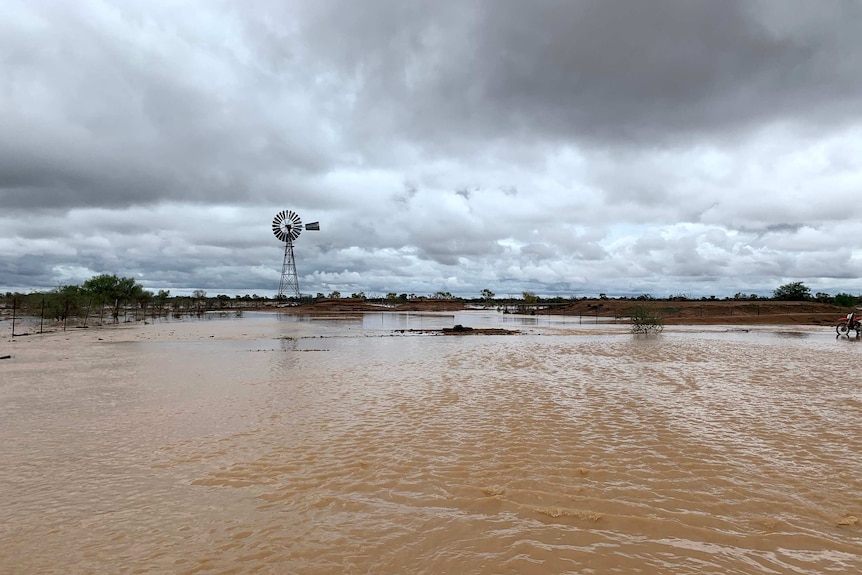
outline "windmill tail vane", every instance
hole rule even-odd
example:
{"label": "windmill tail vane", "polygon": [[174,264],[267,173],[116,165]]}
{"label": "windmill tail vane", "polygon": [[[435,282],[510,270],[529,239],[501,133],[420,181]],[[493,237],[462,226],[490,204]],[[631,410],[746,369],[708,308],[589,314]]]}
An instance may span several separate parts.
{"label": "windmill tail vane", "polygon": [[313,222],[303,225],[300,216],[291,210],[283,210],[275,215],[272,222],[273,233],[279,240],[284,242],[284,254],[281,277],[279,286],[278,299],[291,296],[299,300],[301,296],[299,288],[293,247],[293,243],[299,236],[303,229],[310,231],[320,231],[319,222]]}

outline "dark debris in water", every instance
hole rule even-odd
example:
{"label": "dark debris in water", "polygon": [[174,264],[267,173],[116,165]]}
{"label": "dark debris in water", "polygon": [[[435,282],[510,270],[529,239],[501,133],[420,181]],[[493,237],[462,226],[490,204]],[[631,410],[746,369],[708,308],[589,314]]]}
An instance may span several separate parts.
{"label": "dark debris in water", "polygon": [[477,328],[467,327],[457,323],[453,328],[431,329],[405,329],[395,330],[395,333],[429,334],[436,335],[510,335],[519,334],[520,332],[516,330],[510,330],[499,328]]}

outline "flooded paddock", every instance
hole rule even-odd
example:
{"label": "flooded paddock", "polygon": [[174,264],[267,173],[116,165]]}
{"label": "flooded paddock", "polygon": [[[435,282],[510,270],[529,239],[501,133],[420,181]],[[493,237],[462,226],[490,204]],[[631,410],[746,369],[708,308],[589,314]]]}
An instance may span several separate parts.
{"label": "flooded paddock", "polygon": [[[188,321],[3,339],[1,350],[14,356],[0,365],[0,572],[7,575],[109,573],[245,574],[547,573],[850,573],[862,571],[862,382],[858,374],[862,342],[836,338],[829,328],[669,328],[659,337],[633,337],[623,325],[596,325],[584,318],[515,317],[477,312],[454,314],[371,314],[342,318],[289,318],[259,313],[232,320]],[[411,332],[458,324],[522,330],[510,336],[437,336]]]}

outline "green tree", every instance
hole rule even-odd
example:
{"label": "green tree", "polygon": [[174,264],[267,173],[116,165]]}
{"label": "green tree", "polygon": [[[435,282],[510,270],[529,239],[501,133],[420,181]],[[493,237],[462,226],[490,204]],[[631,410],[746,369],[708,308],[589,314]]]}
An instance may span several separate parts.
{"label": "green tree", "polygon": [[50,292],[43,294],[42,301],[44,304],[44,317],[60,321],[64,321],[67,317],[78,315],[82,301],[82,291],[79,286],[71,285],[56,288]]}
{"label": "green tree", "polygon": [[329,294],[328,298],[331,299],[339,299],[341,298],[341,294],[338,290],[334,290]]}
{"label": "green tree", "polygon": [[87,293],[104,309],[105,304],[110,307],[113,319],[118,320],[120,306],[129,301],[136,301],[143,293],[143,288],[132,278],[123,278],[110,274],[102,274],[85,281],[82,289]]}
{"label": "green tree", "polygon": [[522,294],[525,304],[531,305],[537,303],[539,298],[534,292],[528,291],[523,291]]}
{"label": "green tree", "polygon": [[481,299],[487,302],[494,299],[495,295],[495,293],[489,289],[486,288],[481,291],[480,295]]}
{"label": "green tree", "polygon": [[165,307],[168,299],[170,296],[170,290],[159,290],[157,294],[154,297],[154,304],[157,311],[160,315]]}
{"label": "green tree", "polygon": [[138,306],[145,314],[147,309],[154,301],[155,297],[154,293],[150,290],[143,290],[143,288],[136,298]]}
{"label": "green tree", "polygon": [[85,291],[99,307],[99,321],[102,322],[103,313],[105,305],[115,300],[118,292],[119,277],[111,274],[102,274],[93,277],[85,281],[82,286]]}
{"label": "green tree", "polygon": [[113,316],[116,322],[118,320],[119,310],[122,305],[129,303],[137,304],[141,300],[144,295],[143,287],[132,278],[120,278],[117,292],[115,295],[113,312]]}
{"label": "green tree", "polygon": [[801,282],[792,282],[783,285],[773,291],[773,299],[785,301],[806,301],[811,299],[811,294],[810,289]]}

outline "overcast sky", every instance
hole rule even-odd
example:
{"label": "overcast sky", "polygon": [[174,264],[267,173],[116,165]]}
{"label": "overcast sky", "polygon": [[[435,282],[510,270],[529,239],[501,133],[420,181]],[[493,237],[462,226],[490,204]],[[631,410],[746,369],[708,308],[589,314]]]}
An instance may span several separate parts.
{"label": "overcast sky", "polygon": [[531,0],[195,1],[4,0],[0,28],[0,291],[42,289],[79,283],[101,272],[133,277],[147,289],[272,296],[278,290],[283,250],[270,225],[277,211],[292,209],[306,222],[320,221],[320,231],[304,231],[294,244],[301,292],[452,294],[475,298],[484,287],[504,296],[529,291],[548,296],[651,295],[730,296],[740,292],[768,295],[783,282],[803,281],[814,291],[862,293],[862,1]]}

